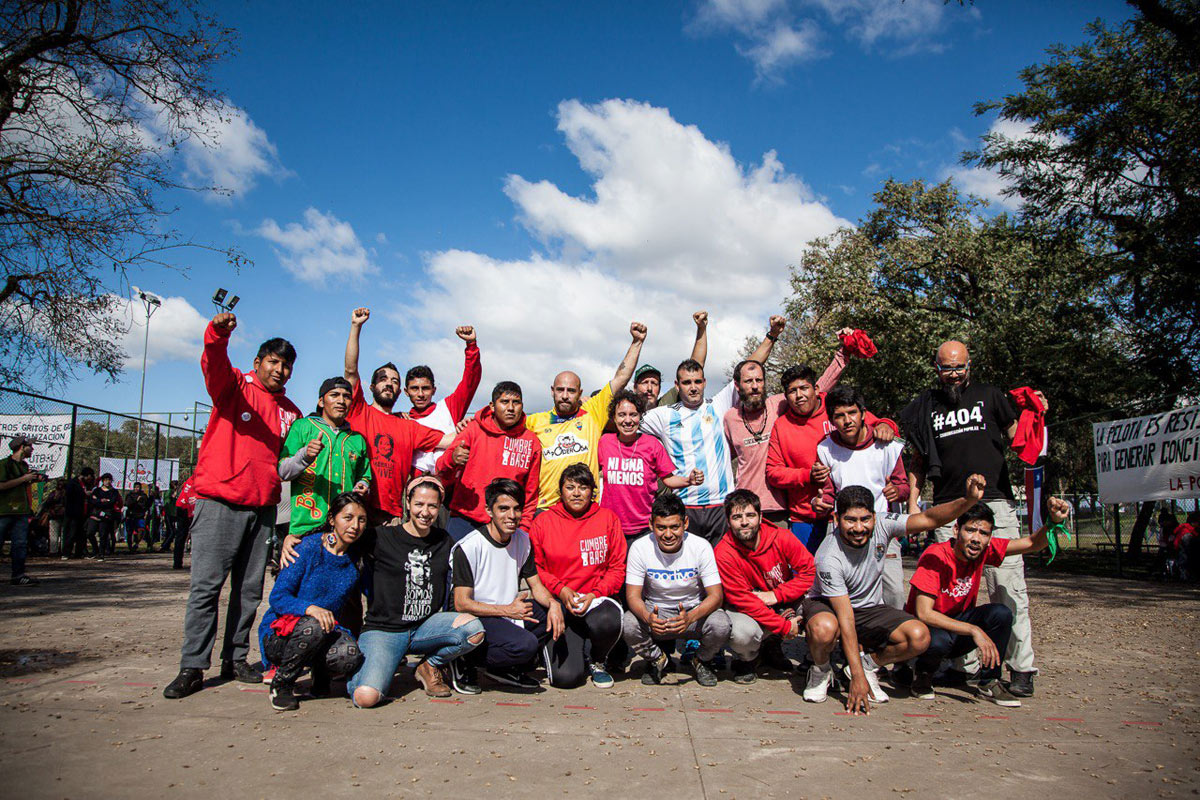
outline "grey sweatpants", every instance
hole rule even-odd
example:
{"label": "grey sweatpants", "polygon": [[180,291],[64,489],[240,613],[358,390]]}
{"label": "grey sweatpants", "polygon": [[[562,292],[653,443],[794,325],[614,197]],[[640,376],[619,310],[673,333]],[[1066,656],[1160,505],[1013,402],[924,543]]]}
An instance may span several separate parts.
{"label": "grey sweatpants", "polygon": [[220,660],[245,660],[248,655],[251,630],[262,595],[268,552],[267,538],[275,519],[275,506],[254,507],[238,506],[208,498],[198,498],[190,528],[192,542],[191,583],[185,616],[181,668],[208,669],[217,632],[219,596],[227,578],[231,581]]}
{"label": "grey sweatpants", "polygon": [[[1022,556],[1007,556],[998,567],[985,567],[983,578],[990,602],[1003,604],[1013,613],[1013,625],[1004,659],[1011,671],[1036,672],[1026,583]],[[1022,536],[1019,522],[1010,503],[1005,500],[986,501],[995,516],[994,538],[1016,539]],[[969,673],[978,670],[977,653],[973,651],[962,659],[961,668]],[[953,538],[953,526],[946,526],[934,532],[938,542],[944,542]]]}
{"label": "grey sweatpants", "polygon": [[[715,657],[726,644],[730,635],[731,625],[729,617],[723,609],[717,609],[702,620],[695,622],[682,633],[675,640],[698,639],[700,644],[697,656],[701,661],[708,661]],[[652,661],[662,655],[663,651],[652,636],[648,625],[640,620],[633,612],[627,610],[623,618],[622,633],[624,640],[634,652],[643,658]]]}

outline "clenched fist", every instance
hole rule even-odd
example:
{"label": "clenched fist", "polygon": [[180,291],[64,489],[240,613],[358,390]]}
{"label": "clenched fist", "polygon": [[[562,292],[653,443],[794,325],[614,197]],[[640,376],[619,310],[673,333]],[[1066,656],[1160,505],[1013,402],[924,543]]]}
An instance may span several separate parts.
{"label": "clenched fist", "polygon": [[361,326],[369,319],[370,313],[370,309],[365,307],[360,307],[352,310],[351,323],[355,326]]}
{"label": "clenched fist", "polygon": [[697,328],[702,330],[706,328],[708,321],[708,312],[704,310],[693,312],[693,319]]}
{"label": "clenched fist", "polygon": [[237,322],[235,314],[228,312],[223,312],[216,315],[212,320],[212,324],[216,329],[231,333],[237,327]]}
{"label": "clenched fist", "polygon": [[469,325],[462,326],[458,326],[455,331],[456,335],[466,343],[471,343],[476,341],[476,333],[474,327]]}
{"label": "clenched fist", "polygon": [[786,328],[786,319],[780,315],[772,315],[769,320],[769,335],[776,337]]}
{"label": "clenched fist", "polygon": [[631,323],[630,328],[630,332],[633,342],[642,342],[646,339],[647,333],[647,328],[645,324],[636,321]]}
{"label": "clenched fist", "polygon": [[976,503],[982,501],[987,484],[985,478],[979,474],[972,474],[967,478],[966,485],[966,497]]}

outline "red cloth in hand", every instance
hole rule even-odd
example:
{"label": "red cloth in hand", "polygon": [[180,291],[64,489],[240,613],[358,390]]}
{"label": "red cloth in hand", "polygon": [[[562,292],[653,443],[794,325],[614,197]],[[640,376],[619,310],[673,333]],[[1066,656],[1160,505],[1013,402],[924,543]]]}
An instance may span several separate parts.
{"label": "red cloth in hand", "polygon": [[855,329],[851,333],[841,337],[841,341],[847,352],[851,355],[861,358],[868,359],[874,356],[878,352],[876,347],[868,335],[863,330]]}
{"label": "red cloth in hand", "polygon": [[1045,408],[1031,387],[1020,387],[1009,392],[1020,413],[1016,431],[1010,446],[1022,461],[1031,465],[1035,464],[1042,452],[1045,445]]}
{"label": "red cloth in hand", "polygon": [[300,616],[290,614],[281,616],[271,623],[270,628],[281,637],[285,637],[290,635],[301,618]]}

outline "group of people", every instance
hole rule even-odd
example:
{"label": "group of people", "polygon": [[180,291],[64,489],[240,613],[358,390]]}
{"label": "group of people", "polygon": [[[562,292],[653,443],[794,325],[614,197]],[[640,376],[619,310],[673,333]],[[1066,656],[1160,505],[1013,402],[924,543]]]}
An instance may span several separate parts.
{"label": "group of people", "polygon": [[[297,708],[296,681],[309,670],[314,694],[328,693],[334,678],[346,678],[348,696],[360,709],[380,705],[409,655],[420,659],[414,675],[430,696],[479,693],[481,681],[534,689],[541,673],[555,687],[611,686],[635,654],[643,660],[642,683],[655,684],[684,662],[700,686],[715,686],[727,664],[733,681],[752,684],[763,670],[793,669],[782,643],[803,636],[809,652],[804,700],[823,702],[841,672],[847,708],[857,714],[889,699],[879,677],[927,699],[952,658],[957,681],[975,686],[980,697],[1011,707],[1033,694],[1034,662],[1021,556],[1042,549],[1071,510],[1063,500],[1048,499],[1045,526],[1026,537],[1019,533],[1005,461],[1006,449],[1037,449],[1047,398],[1027,386],[1010,394],[973,380],[966,346],[948,341],[934,355],[936,382],[892,420],[872,415],[861,391],[838,383],[849,358],[873,356],[875,346],[864,332],[848,329],[822,374],[800,364],[783,369],[778,394],[768,394],[765,366],[785,321],[773,316],[761,344],[712,398],[706,398],[707,313],[696,312],[692,355],[677,366],[672,393],[661,397],[662,372],[638,362],[647,329],[632,322],[628,349],[610,382],[586,397],[578,374],[562,371],[551,384],[552,411],[526,415],[520,385],[500,381],[481,412],[466,415],[482,373],[474,328],[456,329],[466,348],[463,378],[440,403],[430,368],[380,365],[365,387],[359,372],[359,340],[371,312],[354,309],[342,373],[321,383],[314,412],[305,416],[284,392],[297,356],[291,344],[277,337],[261,344],[251,371],[236,370],[226,353],[235,315],[218,314],[206,330],[201,366],[214,407],[193,474],[192,568],[180,672],[163,693],[178,699],[200,690],[216,643],[219,594],[232,581],[220,655],[223,678],[270,683],[271,703],[280,710]],[[247,661],[283,480],[291,483],[290,518],[276,581],[258,631],[263,669]],[[936,533],[906,590],[896,541],[928,530]],[[921,491],[930,480],[933,504],[923,509]],[[412,408],[396,409],[403,390]],[[981,589],[991,602],[976,606]]]}

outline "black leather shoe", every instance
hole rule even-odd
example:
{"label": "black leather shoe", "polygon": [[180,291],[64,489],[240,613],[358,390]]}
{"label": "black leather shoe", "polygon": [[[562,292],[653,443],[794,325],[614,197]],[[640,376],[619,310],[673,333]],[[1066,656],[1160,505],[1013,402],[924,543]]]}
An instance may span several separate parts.
{"label": "black leather shoe", "polygon": [[257,684],[262,683],[262,671],[243,660],[237,661],[222,661],[220,676],[222,680],[235,680],[239,682]]}
{"label": "black leather shoe", "polygon": [[1034,696],[1034,691],[1033,678],[1035,673],[1029,672],[1011,671],[1011,680],[1008,685],[1008,689],[1011,694],[1017,697],[1024,698],[1028,698]]}
{"label": "black leather shoe", "polygon": [[192,668],[182,668],[174,680],[163,689],[163,697],[170,699],[180,699],[193,694],[203,688],[203,670]]}

